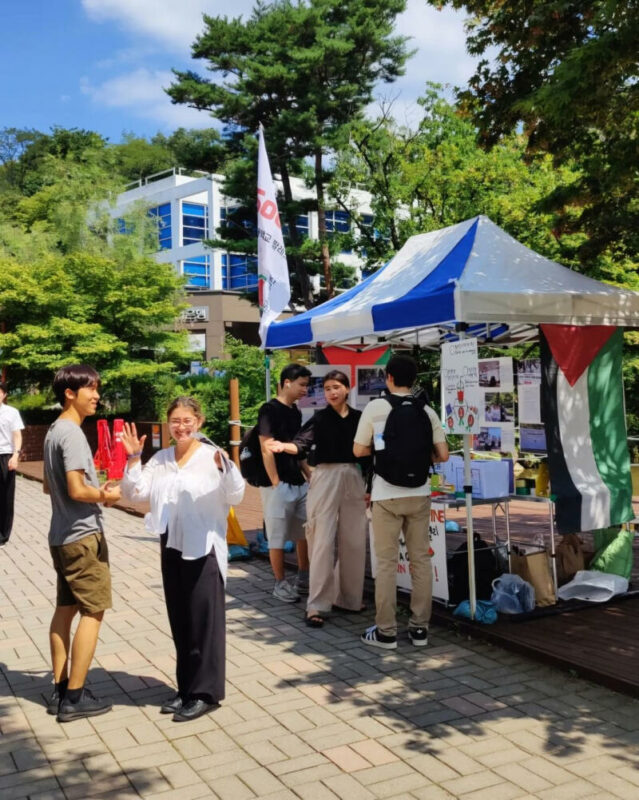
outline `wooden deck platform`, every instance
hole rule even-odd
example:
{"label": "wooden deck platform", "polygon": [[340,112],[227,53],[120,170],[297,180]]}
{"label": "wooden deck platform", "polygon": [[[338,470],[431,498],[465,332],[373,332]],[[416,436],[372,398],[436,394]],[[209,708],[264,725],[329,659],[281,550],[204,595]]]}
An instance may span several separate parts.
{"label": "wooden deck platform", "polygon": [[[488,626],[462,621],[452,615],[452,610],[434,603],[433,620],[436,624],[455,627],[464,632],[569,671],[600,684],[639,698],[639,596],[607,604],[519,622],[500,619],[496,624]],[[512,537],[518,540],[532,540],[548,528],[548,514],[546,506],[513,501],[510,513]],[[262,513],[259,490],[248,486],[244,501],[236,510],[242,528],[251,539],[262,526]],[[487,541],[492,539],[492,517],[490,506],[477,506],[474,515],[475,528]],[[42,462],[20,463],[19,471],[27,477],[42,481]],[[634,585],[639,588],[639,543],[635,542],[635,568],[633,572]],[[464,523],[464,509],[449,512],[449,517]],[[498,536],[505,538],[504,519],[500,515],[497,520]],[[366,591],[372,598],[373,584],[369,578]],[[122,506],[123,510],[139,514],[143,509],[133,509]]]}

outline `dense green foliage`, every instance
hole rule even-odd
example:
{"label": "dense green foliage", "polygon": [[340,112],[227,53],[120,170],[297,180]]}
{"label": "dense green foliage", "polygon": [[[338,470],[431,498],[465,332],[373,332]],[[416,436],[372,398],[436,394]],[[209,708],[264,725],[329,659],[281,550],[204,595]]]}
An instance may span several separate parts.
{"label": "dense green foliage", "polygon": [[[548,196],[548,206],[561,212],[557,225],[560,232],[584,232],[579,257],[587,267],[598,254],[611,250],[618,260],[636,261],[639,250],[639,31],[638,20],[639,6],[635,0],[564,0],[560,2],[502,2],[498,0],[451,0],[450,5],[467,9],[472,15],[466,42],[470,53],[483,57],[468,87],[459,93],[464,107],[472,113],[484,144],[495,145],[522,123],[530,153],[550,153],[557,164],[577,163],[579,171],[574,181]],[[433,5],[447,4],[434,0]]]}
{"label": "dense green foliage", "polygon": [[[124,177],[113,168],[118,158],[122,161],[122,151],[111,149],[98,133],[54,129],[50,135],[9,130],[0,137],[6,159],[0,170],[0,306],[2,359],[13,389],[48,391],[54,371],[66,362],[86,361],[102,371],[109,394],[127,393],[132,380],[151,381],[187,363],[186,335],[176,329],[176,321],[182,306],[182,281],[171,265],[157,264],[145,244],[151,228],[145,217],[133,236],[117,235],[107,209],[110,198],[123,187]],[[136,161],[131,150],[128,163]]]}
{"label": "dense green foliage", "polygon": [[[567,263],[574,259],[574,249],[568,237],[561,239],[553,235],[554,215],[540,210],[539,204],[548,193],[574,179],[574,175],[568,168],[554,169],[550,157],[540,158],[531,163],[525,161],[525,141],[522,136],[513,134],[487,153],[478,145],[475,126],[442,97],[437,86],[431,85],[420,103],[424,110],[422,119],[414,129],[398,125],[387,112],[376,119],[361,120],[352,126],[349,145],[339,152],[331,192],[355,220],[357,229],[352,244],[372,266],[382,263],[401,247],[409,236],[447,226],[483,213],[526,245],[548,257]],[[365,225],[348,203],[353,187],[367,186],[374,196],[375,227]]]}

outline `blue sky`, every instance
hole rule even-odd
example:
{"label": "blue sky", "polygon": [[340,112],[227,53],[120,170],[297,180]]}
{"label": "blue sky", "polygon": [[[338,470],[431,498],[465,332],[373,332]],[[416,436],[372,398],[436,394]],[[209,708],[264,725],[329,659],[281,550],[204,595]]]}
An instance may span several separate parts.
{"label": "blue sky", "polygon": [[[189,60],[190,44],[202,27],[202,14],[249,14],[253,0],[234,0],[232,6],[220,0],[24,0],[20,3],[6,0],[3,5],[3,44],[0,54],[0,106],[3,112],[0,127],[36,128],[46,132],[52,125],[93,129],[116,143],[124,131],[149,136],[160,130],[168,133],[178,127],[206,127],[215,123],[207,114],[171,104],[162,89],[171,82],[171,67],[203,69]],[[398,31],[413,38],[411,45],[419,51],[408,64],[407,75],[395,84],[380,87],[376,98],[393,101],[394,115],[402,122],[419,118],[415,102],[427,80],[462,86],[473,71],[474,61],[466,54],[463,27],[464,16],[449,9],[439,12],[426,5],[426,0],[408,0],[407,10],[399,20]]]}

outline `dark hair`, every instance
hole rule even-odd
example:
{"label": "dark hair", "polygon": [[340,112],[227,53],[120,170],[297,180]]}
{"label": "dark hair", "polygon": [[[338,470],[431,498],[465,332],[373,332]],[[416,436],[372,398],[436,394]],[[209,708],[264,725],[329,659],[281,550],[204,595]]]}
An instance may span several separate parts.
{"label": "dark hair", "polygon": [[8,387],[6,382],[2,381],[0,381],[0,391],[1,391],[6,394],[8,394]]}
{"label": "dark hair", "polygon": [[280,378],[280,387],[284,387],[285,380],[289,380],[292,382],[300,378],[311,378],[311,371],[306,367],[300,364],[292,363],[287,366],[281,371]]}
{"label": "dark hair", "polygon": [[340,370],[332,370],[326,374],[323,378],[322,385],[325,385],[329,380],[333,380],[337,381],[343,385],[350,390],[350,382],[348,377],[345,373]]}
{"label": "dark hair", "polygon": [[204,417],[200,405],[196,399],[190,396],[179,396],[172,401],[167,410],[167,421],[172,413],[179,407],[183,407],[191,409],[198,418],[203,419]]}
{"label": "dark hair", "polygon": [[389,360],[386,366],[386,375],[392,377],[396,387],[400,387],[411,388],[414,383],[417,376],[417,365],[414,359],[407,355],[394,355]]}
{"label": "dark hair", "polygon": [[64,407],[65,401],[65,394],[66,388],[76,392],[83,387],[90,387],[95,386],[99,389],[101,381],[99,373],[89,365],[83,364],[74,364],[60,368],[56,374],[53,381],[53,391],[57,401]]}

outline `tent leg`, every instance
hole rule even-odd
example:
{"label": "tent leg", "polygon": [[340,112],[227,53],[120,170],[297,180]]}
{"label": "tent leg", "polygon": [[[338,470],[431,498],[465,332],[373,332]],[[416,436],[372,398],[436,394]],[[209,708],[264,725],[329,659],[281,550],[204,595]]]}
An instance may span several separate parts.
{"label": "tent leg", "polygon": [[471,619],[474,620],[476,611],[476,594],[473,523],[471,470],[470,461],[471,438],[472,434],[463,434],[463,441],[464,463],[464,487],[466,506],[467,528],[467,542],[468,558],[469,580],[469,598]]}

